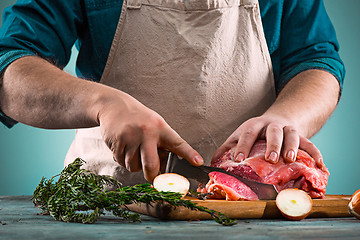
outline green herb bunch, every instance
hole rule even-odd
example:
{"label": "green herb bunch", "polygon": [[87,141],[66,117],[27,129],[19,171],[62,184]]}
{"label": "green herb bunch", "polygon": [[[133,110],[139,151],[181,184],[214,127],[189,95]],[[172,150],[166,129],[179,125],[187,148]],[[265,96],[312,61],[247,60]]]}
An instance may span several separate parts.
{"label": "green herb bunch", "polygon": [[[196,204],[189,200],[182,199],[182,195],[174,192],[166,192],[158,191],[149,184],[140,184],[133,186],[122,187],[113,177],[108,176],[96,175],[87,170],[81,168],[84,161],[78,157],[73,163],[64,168],[60,175],[54,176],[47,181],[44,176],[34,192],[32,200],[35,205],[41,208],[43,214],[49,214],[56,220],[68,222],[94,223],[100,215],[105,215],[105,211],[112,212],[114,215],[130,221],[140,221],[140,215],[129,210],[127,206],[131,204],[141,204],[166,203],[174,207],[178,207],[182,206],[192,210],[196,210],[208,213],[217,222],[224,225],[232,225],[236,224],[236,220],[229,219],[228,217],[221,213]],[[54,184],[54,179],[58,177],[58,179]],[[110,187],[116,190],[108,190]]]}

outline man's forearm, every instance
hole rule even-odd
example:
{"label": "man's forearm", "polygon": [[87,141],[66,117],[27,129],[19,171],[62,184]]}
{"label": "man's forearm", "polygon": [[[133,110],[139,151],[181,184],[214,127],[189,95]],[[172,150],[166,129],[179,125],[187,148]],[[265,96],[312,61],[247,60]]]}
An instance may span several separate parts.
{"label": "man's forearm", "polygon": [[200,165],[204,163],[202,157],[172,129],[159,114],[148,108],[132,97],[124,92],[101,84],[76,78],[53,66],[44,60],[36,57],[24,57],[14,62],[7,68],[3,77],[3,83],[0,89],[0,98],[1,108],[4,113],[18,121],[33,126],[50,129],[59,128],[76,128],[100,126],[104,141],[113,154],[115,160],[130,171],[144,170],[144,177],[151,182],[159,172],[160,164],[158,149],[164,149],[169,150],[186,159],[194,165]]}
{"label": "man's forearm", "polygon": [[309,138],[313,136],[324,124],[334,110],[337,104],[340,91],[339,83],[333,75],[325,71],[319,70],[308,70],[297,75],[288,83],[280,93],[276,101],[268,110],[264,115],[272,115],[281,116],[292,122],[302,136]]}
{"label": "man's forearm", "polygon": [[63,128],[76,128],[97,126],[97,111],[96,107],[105,91],[111,91],[111,89],[103,85],[74,77],[57,68],[48,62],[38,57],[29,56],[19,59],[10,64],[3,74],[2,84],[0,90],[0,107],[5,114],[14,119],[25,124],[37,127],[50,129]]}

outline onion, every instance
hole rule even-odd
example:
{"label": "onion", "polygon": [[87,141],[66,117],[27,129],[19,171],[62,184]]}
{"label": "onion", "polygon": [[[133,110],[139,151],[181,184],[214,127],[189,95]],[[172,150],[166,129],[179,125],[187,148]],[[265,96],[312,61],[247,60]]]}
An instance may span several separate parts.
{"label": "onion", "polygon": [[184,196],[188,193],[190,186],[188,179],[181,175],[174,173],[165,173],[159,175],[154,179],[153,184],[154,188],[158,190],[159,191],[166,191],[177,192],[183,195]]}
{"label": "onion", "polygon": [[350,201],[348,205],[348,209],[349,213],[356,217],[358,219],[360,219],[360,189],[353,194]]}
{"label": "onion", "polygon": [[301,220],[308,216],[312,209],[312,200],[310,196],[305,192],[301,190],[297,189],[285,189],[280,192],[277,196],[276,200],[276,204],[282,215],[288,219],[293,220]]}

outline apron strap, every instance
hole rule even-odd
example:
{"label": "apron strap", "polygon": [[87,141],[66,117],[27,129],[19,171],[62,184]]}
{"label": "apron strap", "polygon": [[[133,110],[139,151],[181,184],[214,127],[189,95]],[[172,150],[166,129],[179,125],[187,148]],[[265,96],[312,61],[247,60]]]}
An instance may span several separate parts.
{"label": "apron strap", "polygon": [[[127,0],[127,3],[127,5],[126,5],[128,9],[140,9],[142,4],[142,1],[140,0]],[[123,0],[125,1],[126,1],[126,0]]]}
{"label": "apron strap", "polygon": [[251,5],[258,4],[258,0],[240,0],[240,5]]}
{"label": "apron strap", "polygon": [[230,7],[235,6],[245,6],[258,4],[258,0],[200,0],[124,0],[128,2],[126,2],[127,9],[131,9],[133,10],[140,9],[142,5],[158,6],[160,7],[169,8],[186,11],[197,10],[206,10],[222,8]]}

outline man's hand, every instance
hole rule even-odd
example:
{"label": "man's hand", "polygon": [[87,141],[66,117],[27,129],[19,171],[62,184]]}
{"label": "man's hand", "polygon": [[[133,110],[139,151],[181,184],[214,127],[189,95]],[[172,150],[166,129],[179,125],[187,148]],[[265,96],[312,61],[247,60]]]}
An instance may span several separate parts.
{"label": "man's hand", "polygon": [[306,151],[313,157],[320,168],[324,166],[321,153],[308,139],[300,135],[296,128],[288,121],[275,116],[262,116],[260,117],[252,118],[242,124],[226,141],[217,151],[214,158],[218,158],[228,149],[235,147],[235,161],[239,162],[245,159],[249,155],[250,151],[256,140],[261,139],[267,139],[267,146],[265,156],[265,160],[272,163],[277,163],[281,154],[285,161],[286,162],[294,162],[296,159],[297,152],[299,148]]}
{"label": "man's hand", "polygon": [[236,146],[235,157],[235,161],[241,161],[247,157],[254,143],[258,139],[266,139],[267,143],[267,147],[264,160],[275,163],[277,163],[280,153],[286,162],[291,162],[296,161],[296,155],[299,148],[306,151],[313,157],[320,168],[324,167],[321,152],[308,139],[314,135],[324,124],[336,107],[339,95],[339,86],[338,82],[334,76],[327,72],[319,70],[308,70],[297,75],[286,85],[270,108],[262,115],[258,117],[252,118],[242,124],[234,132],[216,152],[212,159],[217,159],[227,150]]}
{"label": "man's hand", "polygon": [[14,119],[25,124],[41,128],[52,129],[63,129],[86,128],[100,126],[105,141],[114,154],[114,159],[130,171],[136,171],[142,168],[146,179],[150,181],[158,174],[160,166],[158,148],[171,151],[186,159],[194,165],[201,165],[204,159],[192,148],[155,112],[147,108],[135,99],[123,92],[105,85],[77,78],[66,73],[41,58],[29,56],[21,58],[10,64],[6,70],[0,85],[0,106],[3,112]]}
{"label": "man's hand", "polygon": [[111,98],[111,101],[105,103],[101,108],[98,117],[104,140],[107,145],[113,153],[115,161],[124,167],[126,167],[128,171],[133,172],[143,169],[144,176],[148,181],[152,181],[158,174],[160,170],[160,162],[158,149],[169,150],[188,160],[192,165],[203,165],[203,160],[200,155],[169,126],[161,116],[152,110],[146,107],[132,97],[124,93],[119,91],[118,98]]}

